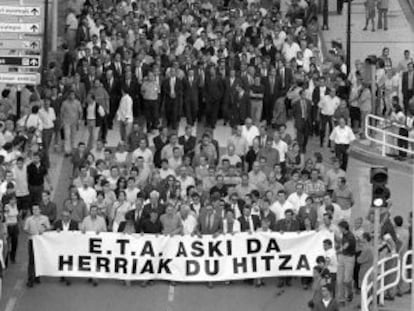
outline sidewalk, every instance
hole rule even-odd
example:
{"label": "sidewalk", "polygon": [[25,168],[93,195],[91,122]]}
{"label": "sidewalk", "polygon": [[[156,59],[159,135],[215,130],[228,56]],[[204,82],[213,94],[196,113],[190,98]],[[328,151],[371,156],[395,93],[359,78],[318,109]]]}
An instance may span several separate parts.
{"label": "sidewalk", "polygon": [[[412,20],[414,16],[408,5],[407,0],[395,0],[389,1],[390,8],[388,14],[388,31],[380,30],[376,29],[375,33],[370,31],[371,27],[366,31],[362,31],[365,25],[365,9],[364,4],[365,0],[355,0],[352,2],[351,31],[351,67],[356,59],[364,60],[370,54],[380,55],[383,47],[390,47],[390,56],[395,67],[403,57],[403,51],[407,49],[411,51],[412,56],[414,53],[414,25]],[[335,3],[330,4],[329,27],[329,31],[322,31],[321,38],[329,50],[332,40],[341,40],[344,50],[346,50],[347,13],[348,3],[344,3],[344,9],[342,15],[337,15]],[[375,22],[377,23],[377,13]],[[320,17],[321,22],[323,17]]]}

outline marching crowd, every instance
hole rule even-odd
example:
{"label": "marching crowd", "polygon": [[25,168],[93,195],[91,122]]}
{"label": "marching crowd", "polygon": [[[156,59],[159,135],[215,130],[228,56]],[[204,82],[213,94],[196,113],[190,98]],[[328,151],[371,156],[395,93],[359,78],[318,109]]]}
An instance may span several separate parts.
{"label": "marching crowd", "polygon": [[[110,231],[127,233],[216,235],[260,231],[293,232],[311,230],[325,230],[334,233],[335,241],[324,241],[325,252],[316,262],[314,280],[302,277],[301,284],[306,289],[312,286],[315,293],[310,307],[318,311],[335,297],[341,304],[351,300],[372,260],[373,213],[351,224],[351,209],[357,209],[346,174],[349,145],[363,134],[365,115],[373,112],[407,125],[407,137],[412,126],[410,107],[414,102],[414,73],[412,60],[407,50],[396,74],[387,47],[377,60],[377,96],[380,100],[372,107],[368,73],[363,63],[358,61],[348,76],[341,44],[336,41],[324,60],[319,49],[317,5],[315,0],[292,0],[286,15],[280,12],[280,1],[265,5],[259,1],[204,1],[153,0],[149,1],[71,0],[68,9],[63,60],[49,65],[45,81],[40,88],[25,87],[22,92],[22,117],[16,118],[10,91],[4,89],[0,103],[0,113],[3,120],[0,141],[2,228],[8,241],[7,264],[15,263],[20,228],[32,236],[50,230]],[[65,156],[70,157],[73,165],[73,180],[62,207],[51,200],[52,185],[48,173],[52,147],[58,152],[63,141]],[[404,253],[411,243],[404,214],[391,219],[389,208],[384,208],[381,215],[381,254]],[[332,167],[327,165],[320,152],[308,153],[307,146],[310,137],[317,137],[321,148],[328,147],[333,153]],[[219,119],[233,129],[225,147],[221,148],[213,133]],[[35,276],[32,242],[29,238],[29,256],[28,287],[41,280]],[[119,129],[120,143],[116,146],[107,145],[108,131]],[[77,131],[82,124],[87,128],[88,140],[76,143]],[[390,290],[387,297],[391,299],[406,292],[406,284],[400,284],[396,290]],[[292,138],[286,131],[287,120],[294,120],[296,135]],[[182,117],[186,120],[185,134],[179,136],[177,130]],[[193,137],[195,124],[203,124],[206,131]],[[279,278],[278,287],[291,286],[291,278]],[[256,286],[264,285],[263,280],[254,280]]]}

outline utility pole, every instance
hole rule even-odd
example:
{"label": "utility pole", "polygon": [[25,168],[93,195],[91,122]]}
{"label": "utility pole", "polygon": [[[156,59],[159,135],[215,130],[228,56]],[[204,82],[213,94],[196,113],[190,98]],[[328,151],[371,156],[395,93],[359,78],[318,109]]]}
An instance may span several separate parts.
{"label": "utility pole", "polygon": [[49,0],[44,0],[44,25],[43,42],[42,53],[43,51],[42,64],[41,81],[43,85],[45,84],[46,76],[47,76],[48,66],[49,58],[48,60],[49,42],[49,31],[48,27],[49,19]]}
{"label": "utility pole", "polygon": [[348,0],[347,15],[347,42],[346,57],[347,75],[348,73],[348,76],[351,71],[351,16],[352,10],[351,12],[352,5],[352,1],[350,0]]}

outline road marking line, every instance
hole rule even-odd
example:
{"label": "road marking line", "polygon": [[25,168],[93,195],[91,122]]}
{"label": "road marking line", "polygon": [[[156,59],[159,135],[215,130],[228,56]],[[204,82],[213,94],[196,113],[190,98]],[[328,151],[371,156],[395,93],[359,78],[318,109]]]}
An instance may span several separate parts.
{"label": "road marking line", "polygon": [[15,307],[17,300],[17,298],[15,297],[11,297],[8,301],[8,303],[7,303],[5,311],[13,311]]}
{"label": "road marking line", "polygon": [[16,283],[14,287],[15,292],[16,291],[20,291],[23,287],[24,281],[23,279],[18,279],[16,282]]}
{"label": "road marking line", "polygon": [[173,302],[174,301],[174,297],[175,287],[170,285],[169,287],[168,296],[168,300],[169,302]]}

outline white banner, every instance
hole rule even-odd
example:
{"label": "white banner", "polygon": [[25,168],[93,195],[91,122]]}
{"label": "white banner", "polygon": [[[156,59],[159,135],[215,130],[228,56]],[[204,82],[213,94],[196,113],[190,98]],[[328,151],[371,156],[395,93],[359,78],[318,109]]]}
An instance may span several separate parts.
{"label": "white banner", "polygon": [[331,234],[313,231],[300,233],[242,233],[234,235],[222,235],[215,238],[211,236],[179,236],[131,235],[116,233],[103,233],[99,234],[75,232],[50,232],[33,237],[36,272],[37,276],[52,276],[108,278],[114,279],[135,280],[157,279],[188,282],[233,280],[240,279],[285,276],[312,276],[312,269],[316,262],[316,257],[323,254],[323,239],[334,239]]}

